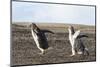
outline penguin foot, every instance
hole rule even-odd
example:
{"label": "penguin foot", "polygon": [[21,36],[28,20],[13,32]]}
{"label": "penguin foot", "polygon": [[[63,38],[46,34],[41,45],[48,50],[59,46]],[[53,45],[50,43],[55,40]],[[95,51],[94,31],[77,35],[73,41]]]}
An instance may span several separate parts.
{"label": "penguin foot", "polygon": [[42,53],[37,53],[40,55],[44,55],[44,53],[40,52]]}
{"label": "penguin foot", "polygon": [[72,54],[69,56],[74,56],[76,54]]}
{"label": "penguin foot", "polygon": [[45,51],[42,51],[42,52],[38,54],[43,55],[45,54]]}
{"label": "penguin foot", "polygon": [[78,52],[79,55],[83,54],[83,52]]}

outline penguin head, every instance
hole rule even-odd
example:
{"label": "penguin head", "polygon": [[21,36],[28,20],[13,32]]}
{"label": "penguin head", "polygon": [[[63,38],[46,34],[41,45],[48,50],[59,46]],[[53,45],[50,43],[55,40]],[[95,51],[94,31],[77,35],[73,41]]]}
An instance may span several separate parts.
{"label": "penguin head", "polygon": [[38,32],[39,29],[35,23],[32,23],[30,26],[33,31]]}
{"label": "penguin head", "polygon": [[75,33],[74,28],[73,26],[69,26],[68,30],[72,33],[70,34],[74,34]]}
{"label": "penguin head", "polygon": [[34,30],[38,28],[36,24],[34,23],[33,23],[29,26],[32,27],[30,28]]}

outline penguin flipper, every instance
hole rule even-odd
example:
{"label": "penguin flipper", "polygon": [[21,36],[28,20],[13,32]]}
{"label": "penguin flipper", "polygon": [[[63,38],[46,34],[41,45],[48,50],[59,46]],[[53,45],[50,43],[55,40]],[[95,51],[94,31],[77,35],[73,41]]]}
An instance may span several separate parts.
{"label": "penguin flipper", "polygon": [[75,37],[75,39],[79,36],[80,32],[80,30],[79,30],[75,32],[73,36],[74,39]]}
{"label": "penguin flipper", "polygon": [[46,33],[50,33],[54,34],[55,33],[49,30],[42,30],[42,32]]}
{"label": "penguin flipper", "polygon": [[89,37],[86,35],[80,35],[78,36],[76,37],[78,38]]}

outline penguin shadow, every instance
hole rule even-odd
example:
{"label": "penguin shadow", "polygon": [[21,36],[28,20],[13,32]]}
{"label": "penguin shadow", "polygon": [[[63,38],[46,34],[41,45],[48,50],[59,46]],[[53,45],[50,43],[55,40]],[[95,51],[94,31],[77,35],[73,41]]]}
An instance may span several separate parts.
{"label": "penguin shadow", "polygon": [[47,33],[56,34],[50,30],[45,29],[41,29],[34,23],[33,23],[30,25],[31,29],[31,33],[35,43],[37,47],[37,48],[42,52],[38,54],[43,55],[48,51],[46,50],[50,50],[54,48],[48,45],[48,40],[46,34]]}

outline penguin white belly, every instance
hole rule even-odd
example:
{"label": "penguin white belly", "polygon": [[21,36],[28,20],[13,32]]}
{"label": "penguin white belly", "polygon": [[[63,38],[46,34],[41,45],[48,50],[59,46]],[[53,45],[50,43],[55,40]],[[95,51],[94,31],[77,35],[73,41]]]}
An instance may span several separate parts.
{"label": "penguin white belly", "polygon": [[33,38],[38,48],[39,48],[39,44],[38,37],[35,32],[32,31],[34,30],[31,30]]}
{"label": "penguin white belly", "polygon": [[74,50],[75,46],[74,48],[75,43],[74,45],[75,40],[72,35],[69,35],[69,39],[72,49],[72,55],[71,56],[75,55],[75,48]]}
{"label": "penguin white belly", "polygon": [[70,35],[69,38],[71,45],[72,46],[74,46],[74,41],[75,41],[72,35]]}

